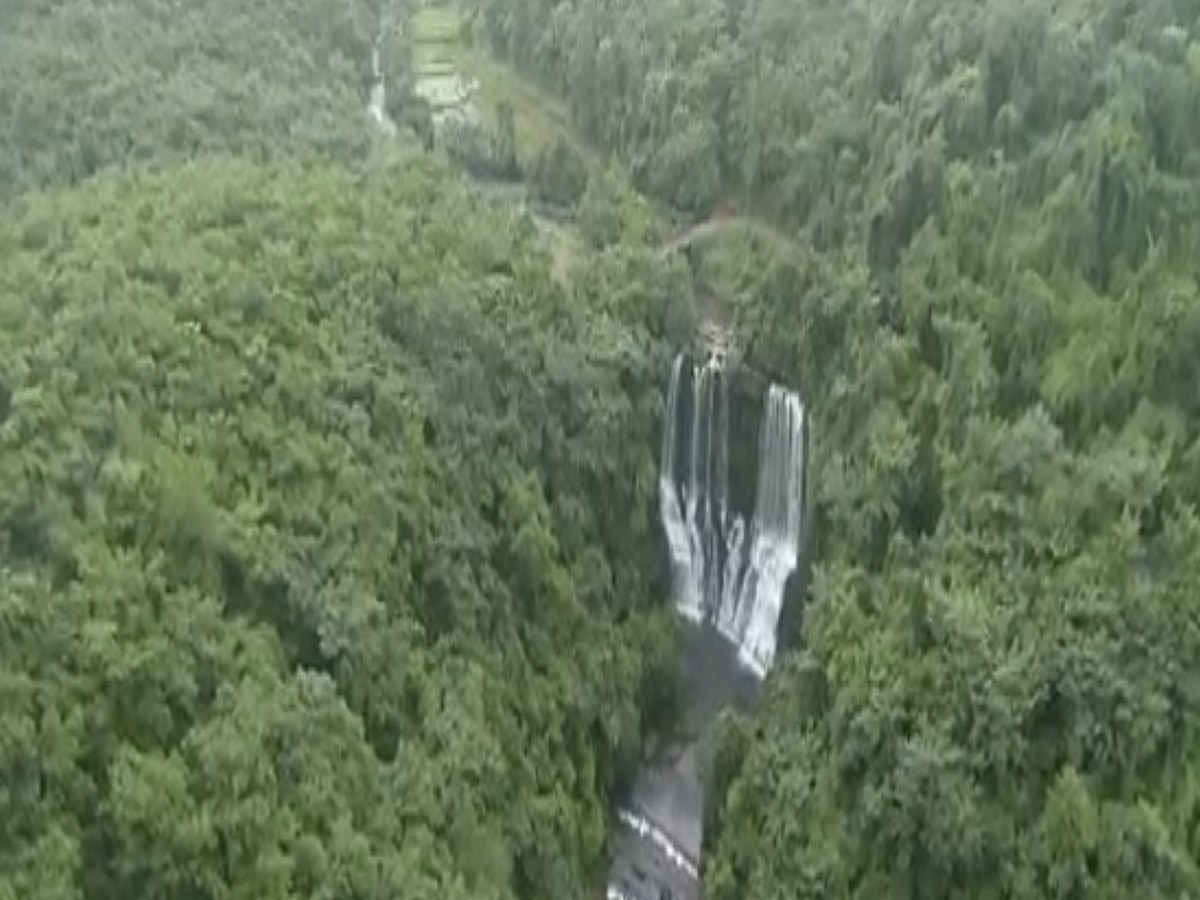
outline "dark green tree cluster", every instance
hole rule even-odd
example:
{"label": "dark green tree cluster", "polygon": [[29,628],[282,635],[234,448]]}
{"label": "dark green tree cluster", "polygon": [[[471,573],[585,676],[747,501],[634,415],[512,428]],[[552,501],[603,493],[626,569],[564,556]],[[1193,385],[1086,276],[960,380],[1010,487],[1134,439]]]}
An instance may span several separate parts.
{"label": "dark green tree cluster", "polygon": [[0,200],[22,188],[75,182],[111,165],[138,167],[182,162],[207,153],[227,153],[261,161],[299,152],[344,161],[361,157],[372,136],[363,124],[367,86],[371,76],[370,49],[380,14],[376,0],[287,0],[252,5],[235,0],[118,0],[5,0],[0,11]]}
{"label": "dark green tree cluster", "polygon": [[517,181],[522,174],[517,154],[515,117],[511,106],[504,102],[497,111],[497,122],[488,124],[473,116],[459,115],[451,117],[441,126],[441,143],[448,157],[461,166],[474,177],[486,181]]}
{"label": "dark green tree cluster", "polygon": [[1179,897],[1200,895],[1200,410],[1200,18],[1193,2],[1108,0],[947,2],[732,2],[619,0],[563,6],[532,0],[478,0],[478,26],[500,52],[562,89],[589,137],[624,157],[641,184],[677,206],[698,206],[729,193],[768,216],[793,244],[740,231],[735,252],[707,253],[708,274],[721,285],[753,362],[799,385],[813,408],[818,570],[801,650],[784,658],[756,723],[724,723],[715,759],[706,896],[718,900],[788,897]]}
{"label": "dark green tree cluster", "polygon": [[582,893],[603,860],[610,788],[637,749],[643,684],[671,643],[667,612],[655,612],[648,583],[655,409],[661,360],[644,329],[620,325],[621,312],[655,307],[653,280],[608,293],[607,286],[632,274],[597,270],[588,293],[562,293],[527,227],[503,218],[416,157],[395,168],[356,175],[325,169],[210,162],[157,176],[103,176],[72,192],[26,196],[24,212],[0,230],[0,693],[0,897],[548,897]]}
{"label": "dark green tree cluster", "polygon": [[[680,208],[706,208],[725,192],[737,194],[790,225],[807,225],[822,243],[835,243],[875,212],[902,234],[914,231],[948,161],[967,158],[987,164],[997,152],[1010,159],[1034,153],[1049,162],[1035,146],[1069,126],[1069,139],[1082,142],[1081,127],[1107,107],[1110,128],[1141,128],[1147,153],[1163,173],[1193,172],[1200,163],[1195,129],[1196,9],[1188,0],[1071,0],[1053,7],[1031,0],[991,0],[963,5],[936,0],[911,3],[771,0],[610,0],[564,4],[549,0],[469,0],[476,28],[494,50],[565,94],[580,128],[595,143],[622,156],[640,185]],[[1060,149],[1060,165],[1074,160]]]}
{"label": "dark green tree cluster", "polygon": [[[609,792],[631,765],[648,711],[668,713],[672,622],[650,586],[657,401],[668,335],[685,321],[678,272],[644,249],[655,229],[619,173],[598,168],[578,200],[588,252],[570,286],[555,283],[531,220],[476,199],[449,171],[408,147],[376,146],[363,111],[380,8],[371,3],[130,0],[0,3],[0,123],[0,280],[0,898],[580,897],[603,868]],[[584,133],[660,200],[695,213],[730,195],[772,222],[716,235],[699,268],[724,297],[752,363],[800,386],[814,415],[817,576],[800,650],[783,658],[757,720],[722,719],[713,756],[706,879],[710,899],[1200,896],[1200,324],[1200,21],[1191,0],[914,0],[584,0],[471,0],[478,32],[501,54],[564,92]],[[545,184],[576,193],[569,162],[545,157]],[[409,114],[402,70],[388,104],[397,121]]]}
{"label": "dark green tree cluster", "polygon": [[561,137],[542,147],[535,159],[530,178],[534,194],[539,200],[562,207],[571,208],[578,204],[587,188],[589,175],[586,163],[579,153]]}

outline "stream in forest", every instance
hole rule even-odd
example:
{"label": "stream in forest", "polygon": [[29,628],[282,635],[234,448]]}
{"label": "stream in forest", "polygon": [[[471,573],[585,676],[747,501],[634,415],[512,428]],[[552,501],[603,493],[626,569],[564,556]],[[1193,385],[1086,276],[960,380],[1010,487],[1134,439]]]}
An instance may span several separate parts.
{"label": "stream in forest", "polygon": [[388,0],[384,0],[380,4],[377,26],[372,41],[370,58],[371,78],[366,109],[369,117],[380,131],[388,135],[395,134],[397,127],[387,111],[386,100],[386,74],[384,64],[384,44],[391,26],[391,7]]}

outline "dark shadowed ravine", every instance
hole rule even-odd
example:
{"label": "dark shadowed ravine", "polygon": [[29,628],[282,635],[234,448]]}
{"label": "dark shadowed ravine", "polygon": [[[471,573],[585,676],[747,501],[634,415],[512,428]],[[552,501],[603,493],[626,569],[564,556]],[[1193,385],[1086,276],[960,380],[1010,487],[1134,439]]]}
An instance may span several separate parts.
{"label": "dark shadowed ravine", "polygon": [[738,662],[736,649],[709,626],[687,625],[684,643],[685,719],[677,733],[657,749],[643,767],[617,820],[608,892],[609,900],[659,900],[668,896],[677,900],[693,900],[701,894],[698,874],[701,851],[704,801],[699,761],[702,742],[720,710],[731,705],[747,710],[757,700],[760,681]]}

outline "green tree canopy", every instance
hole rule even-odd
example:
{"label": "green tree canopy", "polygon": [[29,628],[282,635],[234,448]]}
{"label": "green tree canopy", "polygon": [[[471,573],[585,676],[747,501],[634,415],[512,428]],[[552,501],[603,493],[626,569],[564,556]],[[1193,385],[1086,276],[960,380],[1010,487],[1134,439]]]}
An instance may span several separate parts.
{"label": "green tree canopy", "polygon": [[[327,168],[208,161],[160,175],[105,175],[73,190],[25,196],[22,213],[0,225],[0,379],[7,399],[0,429],[0,773],[0,897],[86,896],[207,897],[557,896],[583,892],[603,860],[609,788],[637,745],[643,675],[656,669],[669,620],[651,596],[648,515],[654,482],[654,424],[661,353],[647,324],[620,324],[614,306],[556,286],[528,231],[472,195],[441,168],[417,157],[360,174]],[[642,280],[638,309],[655,308],[662,287]]]}

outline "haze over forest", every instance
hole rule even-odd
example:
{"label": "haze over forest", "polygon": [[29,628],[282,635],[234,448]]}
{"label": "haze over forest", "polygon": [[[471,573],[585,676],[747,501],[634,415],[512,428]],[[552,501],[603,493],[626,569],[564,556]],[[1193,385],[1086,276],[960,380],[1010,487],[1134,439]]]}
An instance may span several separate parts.
{"label": "haze over forest", "polygon": [[[1195,0],[433,0],[0,0],[0,900],[586,900],[609,895],[631,796],[696,708],[696,624],[681,612],[679,549],[665,503],[678,408],[698,423],[704,377],[683,370],[694,357],[753,382],[761,429],[744,424],[737,392],[725,420],[731,495],[757,480],[756,536],[770,490],[792,568],[748,601],[778,624],[757,659],[755,701],[729,704],[693,743],[703,846],[691,875],[706,900],[1058,900],[1200,898],[1200,9]],[[722,504],[717,538],[736,535]]]}

